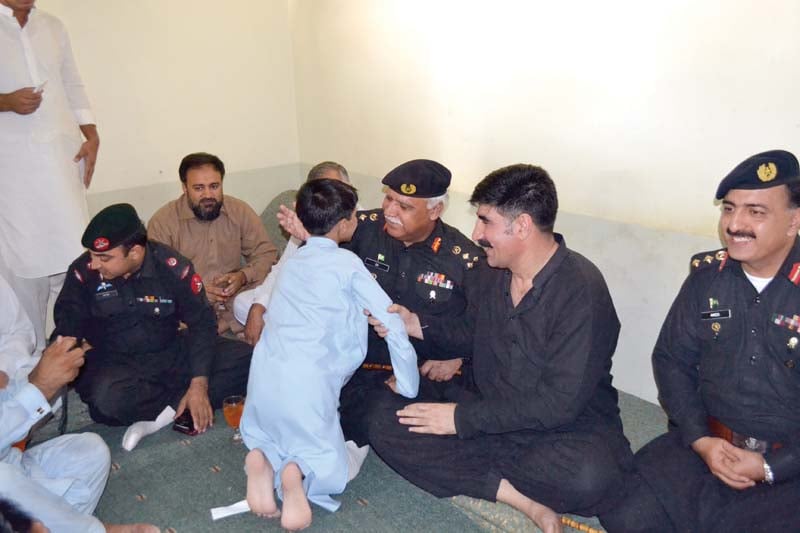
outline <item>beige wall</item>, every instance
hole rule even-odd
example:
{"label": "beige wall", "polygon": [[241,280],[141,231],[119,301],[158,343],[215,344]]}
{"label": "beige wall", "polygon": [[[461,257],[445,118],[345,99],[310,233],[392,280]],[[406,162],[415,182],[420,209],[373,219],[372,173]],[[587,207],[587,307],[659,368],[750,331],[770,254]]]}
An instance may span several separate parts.
{"label": "beige wall", "polygon": [[658,228],[713,235],[718,213],[712,202],[717,182],[743,158],[768,148],[800,149],[800,2],[789,0],[744,1],[740,0],[644,2],[631,0],[604,2],[575,1],[355,0],[293,0],[292,13],[301,161],[337,158],[354,171],[380,176],[400,161],[418,157],[438,158],[455,172],[455,189],[468,192],[482,175],[502,165],[527,161],[545,166],[557,181],[563,210]]}
{"label": "beige wall", "polygon": [[291,43],[286,0],[230,1],[190,0],[38,0],[37,5],[60,17],[69,30],[75,54],[98,119],[102,142],[97,173],[91,191],[95,193],[177,180],[177,165],[188,152],[205,150],[216,153],[225,161],[229,172],[297,163],[299,159]]}

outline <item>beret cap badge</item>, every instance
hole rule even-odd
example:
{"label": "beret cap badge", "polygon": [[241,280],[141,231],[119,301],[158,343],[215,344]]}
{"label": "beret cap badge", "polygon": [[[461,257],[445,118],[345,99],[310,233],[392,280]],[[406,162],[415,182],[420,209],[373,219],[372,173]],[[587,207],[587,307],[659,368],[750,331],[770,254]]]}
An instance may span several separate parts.
{"label": "beret cap badge", "polygon": [[416,191],[417,190],[415,185],[413,184],[409,184],[405,183],[400,186],[400,188],[401,192],[407,195],[413,195]]}
{"label": "beret cap badge", "polygon": [[759,179],[763,182],[767,182],[771,181],[777,177],[777,168],[774,162],[768,162],[760,165],[757,170],[757,175]]}
{"label": "beret cap badge", "polygon": [[110,244],[109,240],[104,237],[100,237],[95,239],[93,243],[93,248],[98,251],[104,251],[108,249]]}

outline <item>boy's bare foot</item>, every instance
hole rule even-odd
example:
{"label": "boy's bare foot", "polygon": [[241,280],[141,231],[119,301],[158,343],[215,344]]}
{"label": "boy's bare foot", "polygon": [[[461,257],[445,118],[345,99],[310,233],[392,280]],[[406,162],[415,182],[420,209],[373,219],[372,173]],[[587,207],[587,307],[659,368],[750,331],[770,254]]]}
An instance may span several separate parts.
{"label": "boy's bare foot", "polygon": [[158,527],[148,524],[138,523],[136,524],[104,524],[107,533],[160,533],[161,531]]}
{"label": "boy's bare foot", "polygon": [[260,450],[254,449],[247,454],[245,462],[247,479],[247,502],[252,512],[260,517],[273,518],[280,516],[281,512],[277,507],[275,499],[273,486],[274,472],[273,467]]}
{"label": "boy's bare foot", "polygon": [[302,481],[303,477],[302,472],[296,463],[288,463],[281,472],[281,476],[283,495],[283,513],[281,519],[281,526],[286,529],[292,531],[298,531],[306,528],[311,524],[312,518],[312,511],[305,492]]}

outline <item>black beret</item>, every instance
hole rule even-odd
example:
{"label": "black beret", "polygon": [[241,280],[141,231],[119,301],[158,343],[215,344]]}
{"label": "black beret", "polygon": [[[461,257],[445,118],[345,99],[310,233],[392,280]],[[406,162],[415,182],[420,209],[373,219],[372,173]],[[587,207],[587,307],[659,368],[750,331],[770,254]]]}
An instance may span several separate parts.
{"label": "black beret", "polygon": [[716,194],[716,199],[722,199],[732,189],[745,189],[749,190],[770,188],[776,186],[786,184],[800,180],[800,166],[796,157],[791,152],[780,150],[773,150],[753,155],[738,165],[720,182]]}
{"label": "black beret", "polygon": [[402,164],[392,170],[383,178],[382,183],[396,192],[406,196],[421,198],[430,198],[440,196],[446,193],[451,180],[451,172],[441,164],[431,160],[417,159]]}
{"label": "black beret", "polygon": [[104,252],[112,249],[139,231],[146,231],[133,205],[122,203],[108,206],[95,215],[89,223],[81,239],[82,245],[92,251],[97,252]]}

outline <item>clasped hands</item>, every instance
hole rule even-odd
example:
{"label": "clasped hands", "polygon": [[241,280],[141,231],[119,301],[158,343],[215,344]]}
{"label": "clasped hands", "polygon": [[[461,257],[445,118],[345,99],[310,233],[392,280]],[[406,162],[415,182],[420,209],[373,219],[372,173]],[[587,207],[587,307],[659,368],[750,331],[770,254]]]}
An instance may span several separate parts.
{"label": "clasped hands", "polygon": [[760,453],[739,448],[720,438],[714,437],[702,437],[692,443],[692,448],[704,461],[712,473],[723,482],[730,487],[737,490],[743,490],[751,487],[764,479],[763,457]]}

